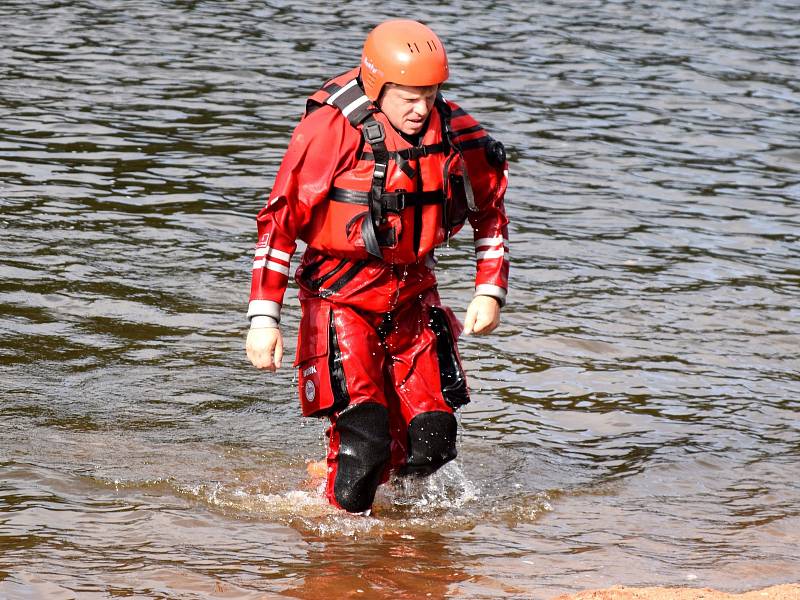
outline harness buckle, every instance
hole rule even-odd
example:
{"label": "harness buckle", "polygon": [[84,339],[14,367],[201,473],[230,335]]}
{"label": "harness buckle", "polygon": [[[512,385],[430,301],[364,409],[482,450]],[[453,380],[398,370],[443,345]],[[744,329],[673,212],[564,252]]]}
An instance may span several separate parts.
{"label": "harness buckle", "polygon": [[400,213],[406,206],[406,192],[401,190],[401,191],[390,193],[384,193],[381,198],[381,203],[384,210]]}
{"label": "harness buckle", "polygon": [[385,133],[382,124],[374,120],[364,123],[362,131],[364,139],[371,145],[382,142],[385,138]]}

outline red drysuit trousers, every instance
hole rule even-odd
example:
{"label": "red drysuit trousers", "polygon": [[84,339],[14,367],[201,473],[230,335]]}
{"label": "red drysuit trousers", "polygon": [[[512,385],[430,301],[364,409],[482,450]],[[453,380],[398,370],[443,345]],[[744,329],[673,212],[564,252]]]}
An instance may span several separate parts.
{"label": "red drysuit trousers", "polygon": [[429,474],[456,456],[456,422],[453,411],[469,401],[466,381],[456,346],[460,325],[451,310],[441,307],[436,289],[430,289],[411,302],[407,302],[388,313],[372,313],[317,298],[303,299],[296,365],[299,370],[299,392],[304,416],[329,416],[328,473],[326,495],[331,503],[352,512],[362,512],[371,506],[378,486],[393,470],[403,474]]}

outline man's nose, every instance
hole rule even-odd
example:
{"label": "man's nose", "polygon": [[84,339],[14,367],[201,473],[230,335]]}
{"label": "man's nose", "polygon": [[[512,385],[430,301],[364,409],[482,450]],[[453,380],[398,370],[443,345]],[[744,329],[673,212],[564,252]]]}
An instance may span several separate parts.
{"label": "man's nose", "polygon": [[429,104],[426,99],[421,99],[413,104],[413,109],[415,113],[421,116],[426,116],[430,110]]}

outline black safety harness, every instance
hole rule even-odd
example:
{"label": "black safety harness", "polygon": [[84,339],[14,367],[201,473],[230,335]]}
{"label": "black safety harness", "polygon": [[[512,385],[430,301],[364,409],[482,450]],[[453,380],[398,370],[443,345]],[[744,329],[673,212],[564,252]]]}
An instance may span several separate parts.
{"label": "black safety harness", "polygon": [[[393,152],[389,151],[385,142],[386,137],[384,127],[373,115],[379,111],[366,96],[358,80],[354,79],[343,86],[332,82],[321,90],[329,94],[325,103],[338,109],[354,128],[360,127],[363,139],[370,145],[372,153],[361,153],[360,158],[374,162],[370,192],[362,192],[334,187],[331,192],[332,199],[336,201],[367,205],[368,217],[362,220],[361,233],[367,253],[377,258],[383,258],[381,248],[388,240],[382,239],[378,229],[385,220],[385,215],[390,212],[398,213],[407,207],[445,203],[443,190],[407,192],[403,191],[385,192],[385,184],[389,161],[394,159],[400,169],[412,179],[416,174],[409,162],[436,153],[448,153],[451,146],[449,135],[445,135],[442,142],[414,147]],[[440,94],[435,101],[446,126],[445,131],[450,132],[449,118],[450,110]],[[321,106],[314,101],[308,101],[307,114]]]}

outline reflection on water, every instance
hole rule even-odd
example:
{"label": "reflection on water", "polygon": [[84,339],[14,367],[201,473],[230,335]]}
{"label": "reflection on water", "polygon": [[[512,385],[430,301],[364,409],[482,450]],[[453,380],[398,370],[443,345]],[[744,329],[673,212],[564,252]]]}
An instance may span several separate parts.
{"label": "reflection on water", "polygon": [[[250,368],[242,352],[254,222],[306,95],[328,76],[352,67],[367,29],[387,14],[359,4],[139,1],[120,8],[110,2],[3,2],[0,13],[0,236],[0,598],[177,598],[352,597],[547,598],[561,591],[616,584],[686,584],[741,590],[797,579],[800,367],[797,354],[800,317],[800,149],[796,142],[799,14],[790,3],[664,2],[459,3],[457,7],[412,3],[413,12],[442,34],[453,66],[446,93],[473,112],[508,146],[511,162],[512,291],[501,329],[489,338],[464,338],[462,349],[475,401],[463,411],[459,461],[427,481],[397,481],[382,491],[371,517],[342,516],[326,506],[304,466],[324,453],[324,423],[300,420],[291,368],[269,377]],[[468,234],[440,252],[441,293],[458,311],[471,295],[472,258]],[[290,289],[284,322],[291,356],[299,309]]]}

